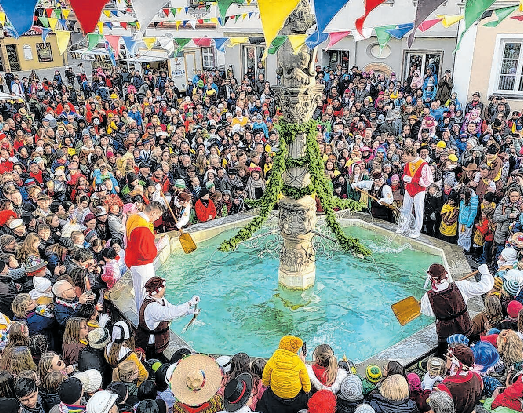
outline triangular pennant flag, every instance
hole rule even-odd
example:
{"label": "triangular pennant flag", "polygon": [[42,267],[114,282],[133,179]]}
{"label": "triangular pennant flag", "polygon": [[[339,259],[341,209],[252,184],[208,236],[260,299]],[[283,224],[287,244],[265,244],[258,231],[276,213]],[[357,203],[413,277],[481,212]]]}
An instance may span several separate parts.
{"label": "triangular pennant flag", "polygon": [[44,16],[40,16],[39,18],[38,16],[39,21],[43,24],[44,27],[49,27],[49,23],[48,18]]}
{"label": "triangular pennant flag", "polygon": [[202,19],[198,19],[197,22],[199,24],[203,24],[204,22],[204,20]]}
{"label": "triangular pennant flag", "polygon": [[194,38],[193,41],[198,47],[210,47],[211,45],[211,39],[209,38]]}
{"label": "triangular pennant flag", "polygon": [[3,26],[5,24],[6,20],[6,14],[4,12],[0,12],[0,22]]}
{"label": "triangular pennant flag", "polygon": [[493,14],[493,10],[485,10],[487,11],[483,12],[482,16],[480,17],[479,21],[486,19],[492,16]]}
{"label": "triangular pennant flag", "polygon": [[151,50],[154,45],[156,42],[156,37],[143,37],[143,39],[142,39],[146,46],[148,50]]}
{"label": "triangular pennant flag", "polygon": [[90,33],[87,35],[88,41],[88,50],[93,50],[98,44],[101,40],[102,40],[103,36],[97,33]]}
{"label": "triangular pennant flag", "polygon": [[194,30],[196,27],[196,20],[189,20],[189,22],[188,22]]}
{"label": "triangular pennant flag", "polygon": [[315,31],[309,35],[305,42],[309,49],[312,49],[324,42],[328,39],[329,35],[326,33],[319,33],[317,30]]}
{"label": "triangular pennant flag", "polygon": [[355,21],[355,26],[359,33],[362,34],[362,33],[364,22],[366,18],[372,11],[386,0],[365,0],[365,10],[363,15]]}
{"label": "triangular pennant flag", "polygon": [[59,19],[60,19],[62,15],[61,11],[62,10],[58,8],[54,10],[55,17]]}
{"label": "triangular pennant flag", "polygon": [[253,12],[249,12],[248,14],[249,20],[251,18],[254,13]]}
{"label": "triangular pennant flag", "polygon": [[349,33],[350,35],[350,31],[345,31],[341,32],[329,33],[329,42],[326,48],[326,50],[333,46],[348,35]]}
{"label": "triangular pennant flag", "polygon": [[[414,27],[418,28],[424,23],[425,19],[431,15],[445,0],[418,0],[416,7],[416,14],[414,23]],[[415,29],[410,35],[408,41],[408,45],[410,48],[413,42],[415,34]],[[426,29],[421,31],[428,30]]]}
{"label": "triangular pennant flag", "polygon": [[215,24],[218,25],[219,23],[218,18],[214,17],[212,17],[211,19],[210,17],[210,22]]}
{"label": "triangular pennant flag", "polygon": [[273,55],[278,51],[285,42],[287,40],[287,36],[277,36],[276,37],[273,41],[270,46],[267,50],[267,53]]}
{"label": "triangular pennant flag", "polygon": [[520,12],[523,11],[523,0],[520,0],[519,6],[519,10]]}
{"label": "triangular pennant flag", "polygon": [[54,18],[50,18],[48,19],[49,23],[49,27],[50,26],[52,30],[55,30],[58,20],[59,19]]}
{"label": "triangular pennant flag", "polygon": [[127,53],[127,57],[133,56],[134,54],[134,50],[136,45],[136,41],[133,40],[132,37],[128,36],[124,36],[121,38],[123,38],[126,48]]}
{"label": "triangular pennant flag", "polygon": [[176,21],[176,29],[178,30],[181,23],[181,21]]}
{"label": "triangular pennant flag", "polygon": [[523,21],[523,15],[518,15],[516,16],[511,16],[511,20],[512,19],[520,21]]}
{"label": "triangular pennant flag", "polygon": [[227,42],[228,38],[216,38],[214,39],[215,43],[215,46],[218,51],[223,52],[225,51],[225,43]]}
{"label": "triangular pennant flag", "polygon": [[233,3],[243,3],[243,0],[218,0],[217,2],[220,15],[223,19],[225,17],[228,9]]}
{"label": "triangular pennant flag", "polygon": [[44,28],[42,30],[42,40],[45,44],[46,42],[47,37],[50,32],[50,29]]}
{"label": "triangular pennant flag", "polygon": [[305,34],[300,34],[296,35],[288,35],[289,43],[290,41],[293,51],[294,54],[298,54],[301,49],[305,44],[305,39],[306,41],[307,35]]}
{"label": "triangular pennant flag", "polygon": [[113,16],[118,17],[118,10],[110,10],[110,12]]}
{"label": "triangular pennant flag", "polygon": [[184,12],[185,10],[185,14],[188,14],[189,7],[185,7]]}
{"label": "triangular pennant flag", "polygon": [[57,43],[58,48],[60,55],[63,55],[66,50],[69,43],[70,37],[70,33],[69,31],[61,30],[56,30],[55,32]]}
{"label": "triangular pennant flag", "polygon": [[174,41],[176,42],[177,46],[176,50],[175,51],[175,55],[177,55],[183,48],[186,45],[193,39],[189,38],[175,38]]}
{"label": "triangular pennant flag", "polygon": [[117,56],[119,53],[119,44],[120,36],[110,35],[106,35],[105,38],[106,40],[113,49]]}
{"label": "triangular pennant flag", "polygon": [[54,10],[51,8],[47,8],[45,9],[47,17],[50,18],[52,15]]}
{"label": "triangular pennant flag", "polygon": [[433,19],[429,20],[426,20],[418,26],[418,29],[423,32],[424,32],[428,30],[442,20],[440,19]]}
{"label": "triangular pennant flag", "polygon": [[519,8],[519,4],[518,5],[513,6],[497,9],[493,11],[496,13],[497,20],[486,23],[484,26],[489,27],[495,27],[499,25],[500,23],[517,9]]}
{"label": "triangular pennant flag", "polygon": [[372,36],[373,28],[368,27],[364,27],[362,31],[362,33],[360,33],[356,31],[352,31],[352,33],[351,33],[353,37],[355,42],[356,42],[370,38]]}
{"label": "triangular pennant flag", "polygon": [[177,8],[177,12],[180,13],[182,10],[182,8]]}
{"label": "triangular pennant flag", "polygon": [[233,47],[238,44],[248,43],[249,42],[249,38],[247,37],[232,37],[230,38],[229,39],[229,44],[226,46],[231,47]]}
{"label": "triangular pennant flag", "polygon": [[111,30],[112,30],[113,26],[114,25],[110,22],[104,22],[103,24]]}
{"label": "triangular pennant flag", "polygon": [[239,15],[235,15],[234,20],[235,22],[239,21],[237,20],[242,16],[238,14]]}
{"label": "triangular pennant flag", "polygon": [[441,22],[444,27],[447,28],[458,22],[464,18],[464,16],[462,15],[438,15],[437,18],[441,19]]}
{"label": "triangular pennant flag", "polygon": [[67,20],[65,19],[58,19],[58,21],[60,24],[64,29],[66,28],[66,24]]}
{"label": "triangular pennant flag", "polygon": [[397,26],[393,25],[388,25],[390,26],[386,26],[376,27],[374,28],[376,36],[377,39],[380,46],[380,50],[382,50],[389,41],[391,37],[391,36],[388,32],[388,30],[393,29]]}
{"label": "triangular pennant flag", "polygon": [[219,17],[220,18],[217,18],[218,21],[221,27],[222,25],[223,27],[224,23],[221,17]]}
{"label": "triangular pennant flag", "polygon": [[463,37],[468,30],[474,23],[475,21],[479,19],[484,12],[496,1],[494,0],[470,0],[465,3],[464,18],[464,27],[456,46],[457,51],[460,47],[461,41]]}
{"label": "triangular pennant flag", "polygon": [[14,33],[15,37],[21,36],[30,29],[33,24],[34,12],[37,0],[2,0],[1,5],[16,33]]}
{"label": "triangular pennant flag", "polygon": [[171,8],[170,10],[173,17],[175,17],[177,12],[176,8]]}
{"label": "triangular pennant flag", "polygon": [[328,25],[343,7],[347,4],[348,0],[331,0],[327,1],[321,0],[314,0],[314,12],[316,17],[317,25],[316,31],[320,33],[324,32]]}
{"label": "triangular pennant flag", "polygon": [[163,8],[162,10],[166,17],[169,17],[170,11],[170,9],[168,8]]}
{"label": "triangular pennant flag", "polygon": [[138,19],[139,26],[140,26],[139,30],[143,32],[149,25],[155,16],[158,12],[165,4],[167,0],[133,0],[133,8],[135,12]]}
{"label": "triangular pennant flag", "polygon": [[120,22],[120,26],[125,29],[127,29],[127,24],[128,26],[127,22]]}
{"label": "triangular pennant flag", "polygon": [[187,20],[183,20],[182,23],[183,26],[186,26],[189,21]]}
{"label": "triangular pennant flag", "polygon": [[94,31],[102,10],[109,0],[70,0],[71,7],[74,11],[81,28],[84,33],[90,33]]}
{"label": "triangular pennant flag", "polygon": [[98,22],[97,24],[98,32],[99,34],[103,34],[103,22]]}
{"label": "triangular pennant flag", "polygon": [[270,45],[281,29],[287,18],[297,6],[300,0],[288,0],[284,1],[278,0],[258,0],[258,4],[262,25],[263,32],[265,37],[266,44]]}
{"label": "triangular pennant flag", "polygon": [[106,17],[110,18],[111,17],[111,13],[110,10],[103,10],[103,13]]}
{"label": "triangular pennant flag", "polygon": [[387,32],[389,34],[393,37],[397,39],[402,39],[407,33],[413,29],[414,25],[414,23],[409,23],[405,24],[397,25],[397,27],[393,29],[388,29]]}
{"label": "triangular pennant flag", "polygon": [[64,18],[67,19],[70,13],[70,9],[62,9],[62,13]]}

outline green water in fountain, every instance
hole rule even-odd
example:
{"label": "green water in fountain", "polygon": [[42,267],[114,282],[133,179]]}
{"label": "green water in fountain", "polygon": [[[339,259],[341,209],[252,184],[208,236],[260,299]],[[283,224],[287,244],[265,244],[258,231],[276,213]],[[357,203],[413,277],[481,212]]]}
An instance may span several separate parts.
{"label": "green water in fountain", "polygon": [[194,324],[185,332],[180,334],[189,317],[174,321],[170,327],[199,352],[214,354],[231,354],[245,352],[252,356],[269,357],[277,347],[281,336],[288,334],[298,335],[306,341],[311,349],[322,343],[330,344],[339,358],[345,353],[351,360],[362,361],[407,337],[433,321],[429,318],[422,316],[405,326],[400,326],[390,308],[391,304],[411,295],[422,297],[427,268],[434,262],[442,262],[441,257],[414,250],[407,244],[401,243],[401,238],[384,236],[360,227],[344,228],[358,238],[374,252],[371,259],[363,260],[340,251],[333,251],[329,241],[322,241],[317,249],[315,286],[305,291],[290,291],[278,286],[278,258],[277,249],[281,242],[278,235],[269,233],[239,247],[237,251],[225,254],[216,250],[219,244],[238,230],[227,231],[207,241],[198,243],[198,249],[190,255],[175,251],[157,274],[168,279],[168,290],[166,296],[172,304],[187,301],[194,294],[201,296],[201,312]]}

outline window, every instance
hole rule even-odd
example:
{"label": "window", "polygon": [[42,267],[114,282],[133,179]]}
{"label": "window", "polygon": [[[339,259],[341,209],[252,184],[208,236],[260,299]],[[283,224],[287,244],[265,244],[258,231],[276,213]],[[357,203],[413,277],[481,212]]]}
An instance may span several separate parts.
{"label": "window", "polygon": [[506,40],[502,40],[500,45],[499,60],[499,66],[497,75],[494,86],[495,90],[500,93],[507,94],[520,94],[523,90],[522,63],[523,63],[522,52],[522,47],[523,41]]}
{"label": "window", "polygon": [[327,64],[331,69],[336,70],[338,64],[344,68],[348,69],[349,61],[349,51],[339,50],[330,50],[326,51],[328,58]]}
{"label": "window", "polygon": [[250,45],[243,47],[243,75],[248,75],[251,80],[255,80],[260,73],[265,74],[265,63],[262,59],[265,46],[256,46]]}
{"label": "window", "polygon": [[51,45],[50,43],[37,43],[36,46],[38,61],[42,63],[45,62],[52,62],[53,60]]}
{"label": "window", "polygon": [[424,77],[429,69],[439,77],[440,76],[441,64],[443,56],[443,52],[439,51],[432,51],[428,52],[418,51],[409,51],[404,53],[404,79],[407,79],[415,70],[419,70],[420,75]]}
{"label": "window", "polygon": [[202,66],[204,70],[207,69],[211,69],[215,67],[215,63],[214,48],[212,47],[203,47],[201,48],[202,60]]}

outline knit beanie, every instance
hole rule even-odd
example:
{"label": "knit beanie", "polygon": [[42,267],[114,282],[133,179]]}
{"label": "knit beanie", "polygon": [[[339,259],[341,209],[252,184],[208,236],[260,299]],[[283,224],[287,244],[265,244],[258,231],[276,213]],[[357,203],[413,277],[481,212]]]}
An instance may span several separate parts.
{"label": "knit beanie", "polygon": [[358,406],[354,412],[355,413],[376,413],[375,411],[370,405],[366,404],[361,404],[363,405]]}
{"label": "knit beanie", "polygon": [[81,381],[83,388],[86,393],[90,394],[94,393],[100,389],[102,385],[102,377],[99,371],[91,369],[86,371],[77,373],[73,376],[77,378]]}
{"label": "knit beanie", "polygon": [[516,261],[517,261],[517,252],[514,248],[510,247],[507,247],[503,249],[500,255],[502,256],[507,263],[512,263]]}
{"label": "knit beanie", "polygon": [[76,377],[69,377],[61,383],[58,389],[58,394],[61,401],[65,404],[69,405],[77,402],[82,396],[83,390],[82,386],[82,382]]}
{"label": "knit beanie", "polygon": [[519,282],[515,280],[505,280],[503,283],[503,287],[508,294],[512,296],[515,296],[518,292],[520,288]]}
{"label": "knit beanie", "polygon": [[507,309],[507,314],[512,318],[517,318],[519,313],[523,308],[523,306],[519,301],[513,300],[508,304]]}
{"label": "knit beanie", "polygon": [[339,394],[341,398],[347,401],[355,401],[363,399],[363,387],[361,379],[356,375],[350,374],[341,382],[340,392]]}
{"label": "knit beanie", "polygon": [[366,377],[370,382],[375,383],[376,383],[381,380],[382,376],[381,368],[376,365],[368,365],[365,371]]}
{"label": "knit beanie", "polygon": [[467,346],[468,346],[469,342],[469,339],[465,336],[462,334],[456,334],[449,336],[447,339],[447,343],[452,346],[452,345],[463,344]]}
{"label": "knit beanie", "polygon": [[279,345],[279,349],[282,349],[287,350],[293,353],[296,353],[300,347],[302,347],[303,343],[302,339],[298,337],[292,336],[284,336],[280,341]]}
{"label": "knit beanie", "polygon": [[331,391],[327,390],[320,390],[313,395],[309,400],[307,404],[308,408],[308,413],[336,413],[336,397]]}

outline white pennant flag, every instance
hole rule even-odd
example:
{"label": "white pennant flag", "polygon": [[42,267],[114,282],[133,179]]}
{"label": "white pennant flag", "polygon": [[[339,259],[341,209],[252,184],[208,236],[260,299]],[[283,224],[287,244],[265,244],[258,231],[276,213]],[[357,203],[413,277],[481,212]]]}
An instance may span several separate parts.
{"label": "white pennant flag", "polygon": [[372,35],[373,28],[364,27],[362,31],[363,35],[363,36],[356,30],[354,30],[350,33],[353,35],[354,39],[355,42],[366,39],[370,38]]}
{"label": "white pennant flag", "polygon": [[166,0],[133,0],[133,8],[135,11],[140,26],[139,31],[143,33],[147,28],[155,16],[159,11],[166,3]]}

